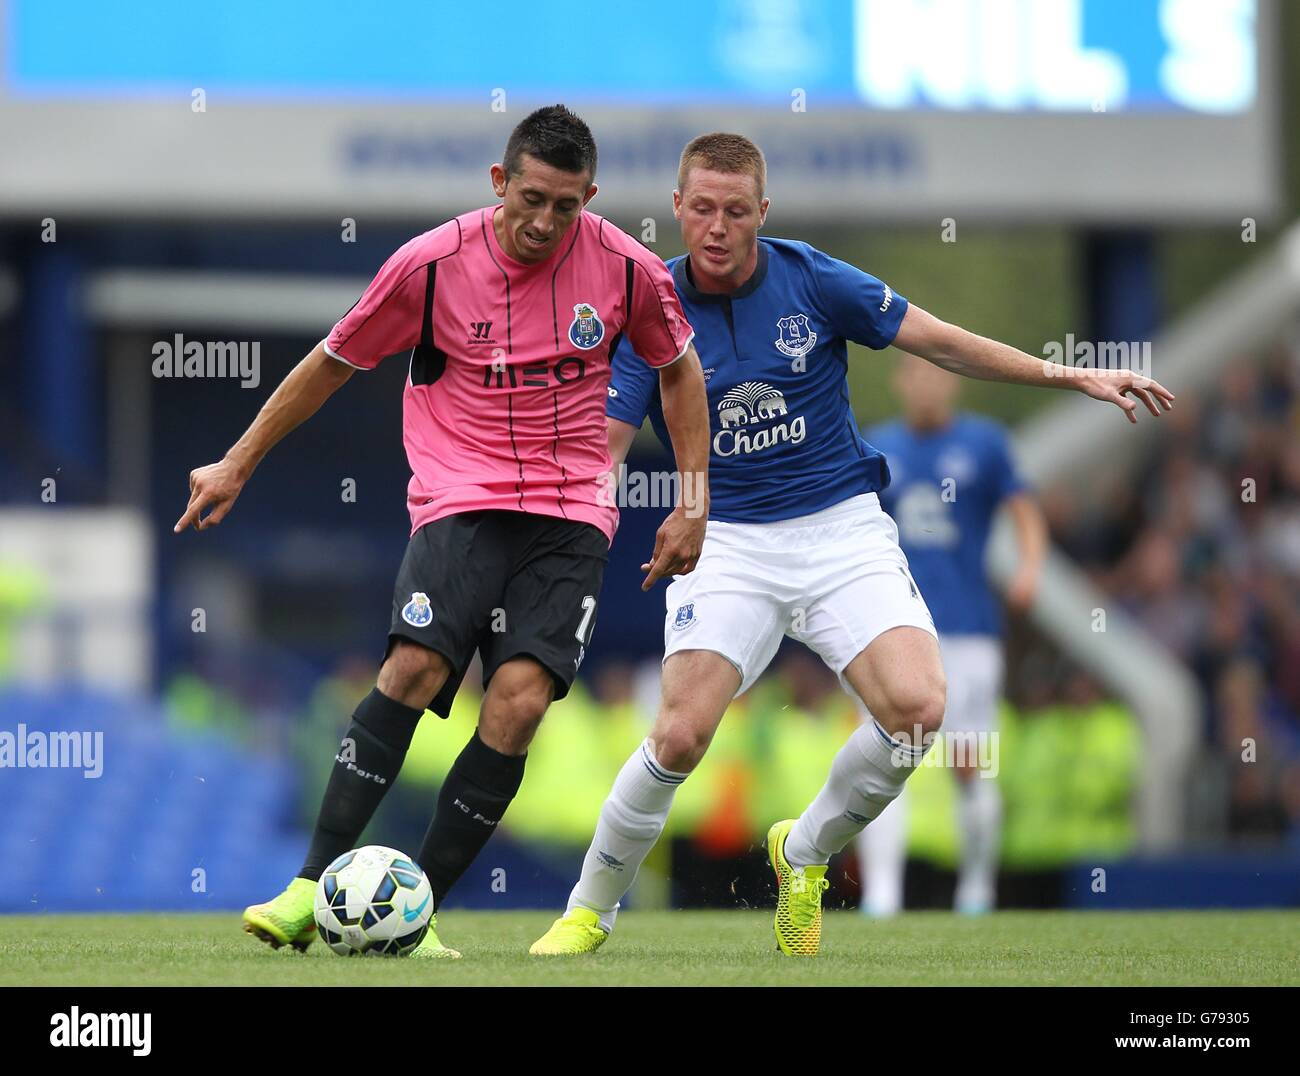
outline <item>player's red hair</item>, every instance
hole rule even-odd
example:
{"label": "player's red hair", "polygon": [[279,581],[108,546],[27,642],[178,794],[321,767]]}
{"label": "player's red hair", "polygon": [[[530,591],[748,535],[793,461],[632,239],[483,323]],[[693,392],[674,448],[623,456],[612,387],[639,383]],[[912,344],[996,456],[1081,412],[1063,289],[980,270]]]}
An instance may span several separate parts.
{"label": "player's red hair", "polygon": [[728,174],[748,173],[754,176],[760,200],[764,195],[766,184],[766,165],[764,156],[756,144],[741,134],[714,132],[698,136],[688,143],[681,156],[677,181],[678,191],[684,191],[690,170],[695,167]]}

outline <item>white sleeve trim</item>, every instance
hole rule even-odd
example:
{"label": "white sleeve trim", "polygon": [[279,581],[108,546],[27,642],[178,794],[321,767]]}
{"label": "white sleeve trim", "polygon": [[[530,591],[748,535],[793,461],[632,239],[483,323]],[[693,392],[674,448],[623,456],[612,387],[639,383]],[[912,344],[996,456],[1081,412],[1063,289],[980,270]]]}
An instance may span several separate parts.
{"label": "white sleeve trim", "polygon": [[692,331],[683,345],[681,351],[670,361],[659,365],[653,368],[660,371],[678,362],[686,353],[694,339],[695,335],[695,331]]}
{"label": "white sleeve trim", "polygon": [[360,366],[348,360],[339,354],[330,349],[326,340],[321,342],[324,351],[328,356],[353,368],[359,370],[366,370],[369,368]]}

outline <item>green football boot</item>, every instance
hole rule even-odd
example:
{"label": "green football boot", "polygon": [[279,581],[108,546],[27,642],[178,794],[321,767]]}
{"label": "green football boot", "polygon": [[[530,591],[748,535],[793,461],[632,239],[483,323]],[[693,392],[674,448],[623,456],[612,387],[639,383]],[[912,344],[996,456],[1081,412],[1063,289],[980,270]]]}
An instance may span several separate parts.
{"label": "green football boot", "polygon": [[276,949],[287,944],[300,951],[305,951],[318,934],[314,913],[314,902],[317,883],[309,879],[295,878],[283,892],[269,902],[250,906],[243,913],[243,930]]}
{"label": "green football boot", "polygon": [[430,920],[427,932],[421,942],[409,955],[409,959],[448,960],[460,959],[462,954],[457,950],[444,946],[439,939],[436,932],[437,917],[435,913]]}
{"label": "green football boot", "polygon": [[556,920],[547,932],[530,947],[529,954],[539,956],[563,956],[583,954],[593,952],[605,942],[610,935],[599,926],[599,916],[593,911],[579,906],[561,918]]}
{"label": "green football boot", "polygon": [[827,865],[815,865],[794,869],[784,855],[785,840],[794,824],[794,820],[785,820],[772,825],[767,840],[769,858],[775,873],[778,885],[777,909],[774,924],[776,939],[781,952],[789,956],[816,956],[819,951],[823,916],[821,903],[822,895],[830,886],[826,877]]}

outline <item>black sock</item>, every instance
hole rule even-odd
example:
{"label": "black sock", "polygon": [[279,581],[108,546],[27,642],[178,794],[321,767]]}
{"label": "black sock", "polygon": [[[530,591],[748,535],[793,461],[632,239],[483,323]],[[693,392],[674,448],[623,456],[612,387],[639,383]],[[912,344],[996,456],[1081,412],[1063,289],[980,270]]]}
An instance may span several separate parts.
{"label": "black sock", "polygon": [[299,877],[317,880],[329,864],[340,855],[356,847],[363,831],[398,774],[423,710],[408,707],[382,694],[376,686],[358,705],[339,751],[324,794],[308,853]]}
{"label": "black sock", "polygon": [[436,812],[428,830],[417,860],[429,880],[433,893],[435,910],[485,845],[517,792],[523,778],[526,756],[506,756],[487,746],[476,731],[449,771],[440,790]]}

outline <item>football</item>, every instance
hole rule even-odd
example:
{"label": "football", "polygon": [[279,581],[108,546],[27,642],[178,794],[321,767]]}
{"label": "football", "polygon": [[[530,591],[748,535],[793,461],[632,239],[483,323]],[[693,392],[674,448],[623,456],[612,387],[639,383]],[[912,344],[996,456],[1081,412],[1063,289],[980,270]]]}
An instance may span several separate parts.
{"label": "football", "polygon": [[381,846],[367,846],[342,854],[327,867],[318,882],[315,900],[315,918],[321,937],[335,953],[346,956],[363,955],[405,956],[417,947],[426,934],[432,914],[432,896],[429,882],[420,868],[401,851]]}

